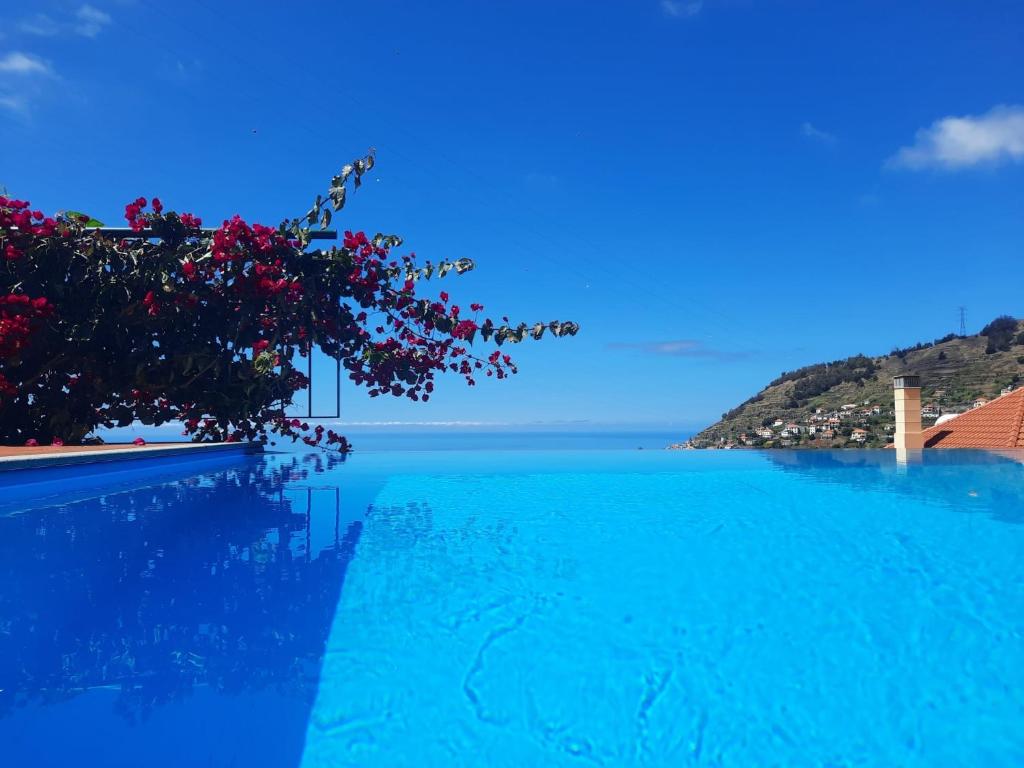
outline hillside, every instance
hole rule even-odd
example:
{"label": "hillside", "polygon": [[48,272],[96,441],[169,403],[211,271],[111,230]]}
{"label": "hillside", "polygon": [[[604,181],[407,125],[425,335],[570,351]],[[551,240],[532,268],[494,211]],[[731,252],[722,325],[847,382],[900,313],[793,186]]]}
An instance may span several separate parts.
{"label": "hillside", "polygon": [[[891,439],[893,420],[892,377],[901,374],[918,374],[922,380],[922,400],[925,427],[931,425],[939,414],[969,410],[978,398],[990,399],[1024,379],[1024,337],[1020,321],[1001,316],[973,336],[949,336],[877,357],[860,355],[785,372],[751,398],[723,415],[721,420],[700,432],[684,447],[722,447],[731,444],[766,447],[802,447],[881,446]],[[797,429],[786,429],[792,423]]]}

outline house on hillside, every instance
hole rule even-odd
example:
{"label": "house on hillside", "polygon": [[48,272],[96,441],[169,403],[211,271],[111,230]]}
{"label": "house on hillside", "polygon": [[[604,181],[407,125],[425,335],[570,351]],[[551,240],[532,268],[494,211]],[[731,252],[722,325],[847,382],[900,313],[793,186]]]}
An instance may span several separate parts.
{"label": "house on hillside", "polygon": [[773,422],[772,426],[776,428],[781,427],[782,427],[784,423],[782,419],[777,419]]}
{"label": "house on hillside", "polygon": [[921,417],[924,418],[937,419],[941,415],[941,411],[938,405],[934,403],[929,403],[922,406]]}
{"label": "house on hillside", "polygon": [[770,439],[774,436],[772,430],[766,427],[760,427],[754,430],[757,436],[763,439]]}
{"label": "house on hillside", "polygon": [[1012,384],[1002,388],[1000,392],[1001,395],[1005,395],[1010,393],[1014,391],[1015,387]]}
{"label": "house on hillside", "polygon": [[988,398],[980,397],[973,401],[972,406],[975,409],[980,408],[989,403]]}
{"label": "house on hillside", "polygon": [[830,428],[826,428],[821,430],[819,434],[820,438],[829,440],[834,439],[835,435],[835,431]]}
{"label": "house on hillside", "polygon": [[853,428],[850,439],[853,441],[862,443],[867,441],[868,433],[866,430],[859,428]]}
{"label": "house on hillside", "polygon": [[851,403],[847,403],[842,405],[841,408],[842,411],[850,411],[856,408],[856,404]]}
{"label": "house on hillside", "polygon": [[796,435],[800,434],[802,430],[801,426],[795,423],[789,423],[785,425],[785,429],[790,432],[790,434]]}

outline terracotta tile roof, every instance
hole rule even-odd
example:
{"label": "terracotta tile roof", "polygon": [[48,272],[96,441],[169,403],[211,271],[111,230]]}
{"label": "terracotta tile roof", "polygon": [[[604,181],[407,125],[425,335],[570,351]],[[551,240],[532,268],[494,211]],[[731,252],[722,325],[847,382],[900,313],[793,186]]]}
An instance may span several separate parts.
{"label": "terracotta tile roof", "polygon": [[939,425],[923,430],[924,448],[973,448],[988,449],[1024,447],[1024,387],[990,401],[984,405],[967,412]]}

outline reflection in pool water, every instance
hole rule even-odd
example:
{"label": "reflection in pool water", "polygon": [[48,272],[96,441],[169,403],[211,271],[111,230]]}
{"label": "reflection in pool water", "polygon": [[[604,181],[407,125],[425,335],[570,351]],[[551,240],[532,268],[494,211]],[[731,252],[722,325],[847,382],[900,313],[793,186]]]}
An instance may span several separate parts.
{"label": "reflection in pool water", "polygon": [[47,484],[0,486],[0,765],[238,765],[259,766],[788,765],[1010,766],[1024,763],[1024,705],[1016,692],[1024,685],[1024,596],[1019,566],[1024,550],[1024,470],[1015,455],[927,451],[919,463],[899,467],[892,452],[587,452],[359,454],[343,464],[322,455],[284,455],[175,468],[159,478],[148,469],[89,480],[65,473]]}
{"label": "reflection in pool water", "polygon": [[[206,758],[221,755],[227,765],[247,753],[268,765],[294,763],[301,751],[304,721],[315,692],[326,635],[363,522],[341,519],[339,488],[309,487],[309,476],[328,468],[328,456],[313,456],[272,463],[244,459],[219,471],[156,485],[79,491],[79,501],[0,517],[0,759],[2,765],[71,765],[83,756],[82,740],[107,753],[109,762],[86,760],[85,764],[130,764],[146,755],[146,764],[160,764],[161,755],[133,735],[151,734],[167,715],[179,726],[201,719],[209,735],[224,740],[225,748],[192,742]],[[248,724],[236,716],[221,717],[223,704],[243,700],[260,703],[247,711]],[[171,748],[166,757],[181,757],[180,732],[158,737]],[[271,745],[261,745],[260,727],[273,728],[278,736]],[[282,715],[293,721],[290,734],[278,721]],[[119,742],[143,751],[123,754]],[[66,733],[54,742],[50,725]],[[181,715],[195,704],[192,718]],[[104,732],[88,734],[99,724]]]}

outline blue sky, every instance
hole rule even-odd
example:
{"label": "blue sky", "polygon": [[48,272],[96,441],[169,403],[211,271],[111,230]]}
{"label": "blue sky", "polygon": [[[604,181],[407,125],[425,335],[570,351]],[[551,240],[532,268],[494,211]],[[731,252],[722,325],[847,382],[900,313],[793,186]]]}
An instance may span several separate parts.
{"label": "blue sky", "polygon": [[1001,313],[1020,314],[1024,262],[1024,8],[1019,3],[634,0],[619,2],[336,2],[301,7],[283,3],[44,1],[0,8],[0,185],[48,210],[74,207],[113,224],[130,198],[155,195],[212,223],[235,213],[269,224],[302,211],[341,164],[373,146],[379,165],[336,223],[342,228],[397,232],[420,257],[472,257],[478,270],[435,287],[518,320],[575,319],[583,326],[579,337],[516,347],[520,375],[469,389],[452,378],[428,405],[369,399],[347,386],[343,392],[345,421],[456,422],[702,426],[783,370],[859,352],[878,353],[956,330],[958,305],[966,305],[969,332]]}

